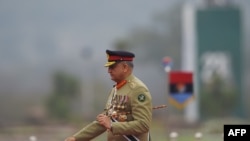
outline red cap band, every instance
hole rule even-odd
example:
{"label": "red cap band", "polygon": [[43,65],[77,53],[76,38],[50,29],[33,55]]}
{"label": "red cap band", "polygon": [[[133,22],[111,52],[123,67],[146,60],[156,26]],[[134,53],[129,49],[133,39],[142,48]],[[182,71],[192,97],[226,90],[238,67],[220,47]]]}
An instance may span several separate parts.
{"label": "red cap band", "polygon": [[109,56],[108,61],[120,61],[118,60],[125,61],[132,61],[133,59],[133,57],[129,57],[115,56]]}

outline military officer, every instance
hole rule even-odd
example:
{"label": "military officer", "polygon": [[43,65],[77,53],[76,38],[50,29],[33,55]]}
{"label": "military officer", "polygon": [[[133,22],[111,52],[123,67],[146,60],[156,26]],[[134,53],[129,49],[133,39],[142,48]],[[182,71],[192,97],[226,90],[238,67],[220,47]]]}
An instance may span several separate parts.
{"label": "military officer", "polygon": [[133,60],[135,56],[133,53],[125,51],[116,51],[106,50],[107,57],[107,61],[104,66],[108,68],[108,72],[111,78],[115,83],[109,95],[104,112],[100,114],[96,117],[96,120],[86,126],[72,136],[67,138],[65,141],[88,141],[92,139],[105,132],[107,132],[107,141],[149,141],[150,139],[149,131],[151,126],[152,116],[152,100],[150,92],[145,84],[133,74]]}

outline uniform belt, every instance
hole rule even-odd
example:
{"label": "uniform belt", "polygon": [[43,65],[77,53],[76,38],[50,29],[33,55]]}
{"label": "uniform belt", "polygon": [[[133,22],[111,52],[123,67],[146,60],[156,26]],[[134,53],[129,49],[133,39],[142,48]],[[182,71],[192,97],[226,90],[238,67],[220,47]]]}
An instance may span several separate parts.
{"label": "uniform belt", "polygon": [[[141,141],[133,135],[123,135],[124,139],[125,138],[129,141]],[[114,122],[119,122],[116,120],[111,117],[111,121]]]}

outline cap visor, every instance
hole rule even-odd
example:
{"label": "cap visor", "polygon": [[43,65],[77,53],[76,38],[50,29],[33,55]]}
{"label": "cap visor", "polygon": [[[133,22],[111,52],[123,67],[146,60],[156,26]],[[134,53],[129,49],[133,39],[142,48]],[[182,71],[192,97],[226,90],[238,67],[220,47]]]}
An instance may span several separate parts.
{"label": "cap visor", "polygon": [[113,62],[108,62],[103,66],[108,67],[116,63],[115,61],[111,61]]}

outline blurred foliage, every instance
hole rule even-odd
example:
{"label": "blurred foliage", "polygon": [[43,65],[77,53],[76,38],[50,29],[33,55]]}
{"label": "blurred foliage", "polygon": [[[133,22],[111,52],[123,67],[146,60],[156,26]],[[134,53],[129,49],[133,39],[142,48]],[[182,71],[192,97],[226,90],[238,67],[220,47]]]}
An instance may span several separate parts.
{"label": "blurred foliage", "polygon": [[59,71],[55,73],[53,77],[54,85],[54,89],[50,96],[49,97],[47,103],[47,109],[49,113],[49,115],[55,118],[64,120],[70,118],[71,106],[74,99],[80,92],[80,82],[74,77],[69,74],[62,72]]}
{"label": "blurred foliage", "polygon": [[222,79],[221,78],[218,74],[214,73],[212,78],[211,78],[210,82],[207,83],[202,85],[201,88],[200,100],[201,114],[204,119],[210,118],[221,117],[232,116],[234,110],[236,106],[238,100],[236,100],[237,96],[236,88],[234,86],[230,86],[231,84]]}

